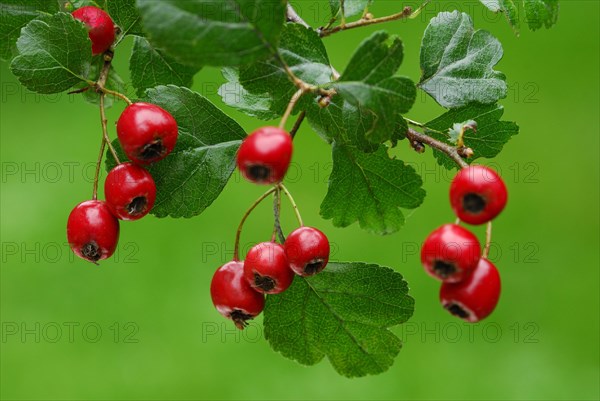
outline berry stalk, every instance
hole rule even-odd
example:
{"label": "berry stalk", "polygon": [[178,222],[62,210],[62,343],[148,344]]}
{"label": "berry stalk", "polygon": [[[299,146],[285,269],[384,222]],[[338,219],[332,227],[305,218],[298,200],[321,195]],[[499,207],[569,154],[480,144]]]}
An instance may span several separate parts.
{"label": "berry stalk", "polygon": [[235,240],[233,260],[237,262],[239,259],[239,245],[242,231],[245,223],[247,219],[257,206],[270,195],[277,191],[277,187],[273,187],[266,192],[254,202],[251,206],[246,212],[242,218],[238,227]]}
{"label": "berry stalk", "polygon": [[297,205],[293,197],[287,188],[281,183],[279,186],[284,193],[288,198],[294,210],[297,219],[300,226],[304,226],[302,218]]}

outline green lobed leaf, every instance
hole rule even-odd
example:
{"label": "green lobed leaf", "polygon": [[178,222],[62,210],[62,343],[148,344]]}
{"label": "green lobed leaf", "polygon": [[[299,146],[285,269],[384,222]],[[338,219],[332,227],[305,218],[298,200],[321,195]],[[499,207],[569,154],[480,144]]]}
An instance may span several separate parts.
{"label": "green lobed leaf", "polygon": [[404,323],[412,316],[414,309],[414,300],[408,293],[408,286],[401,275],[389,268],[366,263],[335,263],[331,262],[321,274],[307,278],[296,277],[291,287],[281,295],[268,295],[264,312],[264,324],[265,336],[272,348],[284,356],[305,365],[314,365],[327,356],[335,370],[346,377],[360,377],[384,372],[391,367],[402,346],[401,340],[389,330],[390,327]]}
{"label": "green lobed leaf", "polygon": [[403,58],[402,42],[396,37],[391,37],[384,31],[378,31],[365,40],[355,52],[339,81],[335,82],[333,86],[342,98],[359,109],[364,117],[363,124],[367,119],[371,126],[364,136],[373,143],[382,143],[391,139],[397,126],[403,119],[401,114],[410,110],[416,99],[416,89],[414,84],[409,78],[393,76],[401,65]]}
{"label": "green lobed leaf", "polygon": [[198,70],[197,68],[183,65],[156,49],[143,37],[136,36],[135,38],[129,65],[131,76],[132,84],[136,89],[138,96],[143,96],[146,89],[162,85],[172,84],[176,86],[180,86],[191,87],[193,83],[193,77]]}
{"label": "green lobed leaf", "polygon": [[346,227],[358,221],[361,228],[376,234],[383,235],[394,233],[400,229],[404,223],[404,215],[400,208],[413,209],[419,206],[424,200],[425,192],[422,188],[422,179],[413,168],[400,161],[389,157],[386,146],[381,145],[378,150],[372,153],[365,153],[351,146],[334,142],[333,147],[333,168],[329,181],[328,192],[321,205],[321,215],[326,219],[333,219],[333,224],[337,227]]}
{"label": "green lobed leaf", "polygon": [[339,144],[347,144],[355,147],[365,152],[372,152],[378,149],[379,145],[372,142],[367,139],[367,133],[370,131],[373,124],[373,115],[365,111],[359,106],[355,106],[345,101],[338,96],[333,99],[328,107],[324,108],[319,107],[316,103],[310,106],[307,110],[307,115],[308,121],[311,126],[323,139],[329,143],[335,142]]}
{"label": "green lobed leaf", "polygon": [[21,34],[21,29],[31,21],[46,13],[55,13],[59,11],[59,5],[57,1],[39,0],[30,0],[26,1],[20,0],[2,0],[0,3],[0,59],[5,60],[10,60],[17,40]]}
{"label": "green lobed leaf", "polygon": [[527,23],[530,29],[534,31],[543,27],[550,28],[557,22],[559,9],[558,0],[523,0]]}
{"label": "green lobed leaf", "polygon": [[[504,146],[513,136],[518,134],[519,128],[516,123],[507,121],[500,121],[505,109],[499,104],[486,105],[472,104],[462,108],[451,110],[426,124],[429,129],[425,132],[431,136],[450,144],[452,141],[446,133],[457,123],[473,120],[478,124],[476,130],[465,130],[463,138],[465,145],[474,150],[474,156],[466,161],[472,163],[480,158],[494,158],[499,154]],[[456,163],[443,153],[434,150],[434,154],[439,164],[449,169],[456,168]]]}
{"label": "green lobed leaf", "polygon": [[136,6],[136,0],[109,0],[107,3],[107,11],[115,23],[121,30],[120,37],[121,38],[127,35],[134,35],[143,36],[144,34],[141,22],[141,18],[138,10]]}
{"label": "green lobed leaf", "polygon": [[[262,115],[268,117],[283,115],[291,98],[297,90],[296,86],[292,83],[278,60],[274,56],[270,59],[256,62],[240,67],[237,71],[230,69],[224,74],[229,81],[220,89],[220,93],[225,103],[246,113],[255,116]],[[323,85],[332,81],[332,70],[324,44],[316,32],[299,24],[289,23],[283,27],[279,49],[281,57],[295,75],[306,83],[313,85]],[[305,96],[298,104],[295,111],[306,108],[309,103],[315,103],[313,97]],[[260,99],[256,106],[257,112],[251,102]],[[267,104],[270,113],[262,112]]]}
{"label": "green lobed leaf", "polygon": [[222,69],[223,76],[228,81],[220,87],[218,92],[224,103],[250,116],[258,118],[262,120],[273,120],[281,115],[271,109],[271,99],[268,93],[256,94],[252,94],[245,89],[239,81],[239,69],[228,67]]}
{"label": "green lobed leaf", "polygon": [[498,13],[503,13],[516,34],[518,34],[520,25],[518,9],[517,5],[514,0],[480,0],[487,8],[493,12]]}
{"label": "green lobed leaf", "polygon": [[494,103],[499,99],[506,97],[507,89],[504,75],[492,69],[502,57],[503,51],[500,42],[487,31],[480,30],[474,31],[472,20],[467,14],[456,11],[440,13],[432,19],[425,31],[421,47],[421,62],[422,76],[419,86],[436,100],[442,107],[453,108],[461,107],[469,103],[476,102],[487,104]]}
{"label": "green lobed leaf", "polygon": [[283,0],[145,0],[137,0],[143,23],[152,43],[181,62],[198,67],[205,65],[220,66],[236,66],[267,57],[277,48],[285,16],[287,1]]}
{"label": "green lobed leaf", "polygon": [[366,118],[370,120],[371,124],[365,136],[373,143],[382,143],[392,138],[395,130],[402,119],[401,113],[407,112],[412,106],[416,98],[416,91],[414,83],[408,78],[402,77],[391,77],[373,86],[360,82],[338,82],[334,86],[338,93],[347,101],[362,110],[362,114],[367,114]]}
{"label": "green lobed leaf", "polygon": [[371,4],[374,0],[329,0],[332,16],[334,18],[339,15],[347,18],[364,13],[364,12]]}
{"label": "green lobed leaf", "polygon": [[62,92],[85,80],[88,75],[92,58],[91,45],[86,28],[83,23],[75,20],[70,14],[58,13],[51,16],[46,16],[42,19],[33,20],[24,27],[17,43],[19,54],[12,62],[11,69],[22,84],[30,90],[40,93],[47,94]]}
{"label": "green lobed leaf", "polygon": [[[200,214],[220,195],[235,168],[235,157],[241,141],[246,135],[243,129],[234,121],[201,95],[183,87],[169,86],[161,86],[148,90],[144,100],[157,105],[170,112],[178,123],[179,135],[175,150],[166,158],[148,168],[157,184],[157,198],[152,213],[158,217],[192,217]],[[114,160],[109,156],[107,160],[108,170],[114,166]],[[118,147],[118,139],[113,142]]]}

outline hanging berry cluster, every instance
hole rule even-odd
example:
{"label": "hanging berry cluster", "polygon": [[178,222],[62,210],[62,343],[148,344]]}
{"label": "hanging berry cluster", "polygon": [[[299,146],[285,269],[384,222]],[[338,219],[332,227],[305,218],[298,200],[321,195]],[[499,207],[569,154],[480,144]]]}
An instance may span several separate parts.
{"label": "hanging berry cluster", "polygon": [[[292,283],[295,275],[305,277],[317,274],[325,268],[328,262],[330,253],[330,245],[327,237],[318,229],[304,226],[298,209],[288,190],[281,182],[285,176],[290,164],[293,149],[292,138],[289,133],[278,127],[263,127],[250,134],[242,143],[237,155],[237,165],[241,173],[248,181],[258,184],[274,184],[273,188],[256,201],[243,218],[237,233],[233,260],[220,267],[214,274],[211,284],[211,295],[214,306],[225,317],[232,320],[239,329],[243,329],[248,321],[261,313],[265,303],[264,294],[279,294],[288,289]],[[270,241],[260,243],[251,248],[243,261],[239,261],[239,241],[242,228],[246,219],[256,206],[271,194],[275,194],[275,227]],[[284,238],[279,223],[279,213],[281,192],[285,193],[293,205],[300,227]],[[281,243],[276,243],[278,236]]]}
{"label": "hanging berry cluster", "polygon": [[[104,153],[105,145],[109,147],[118,165],[109,172],[104,185],[105,201],[97,200],[100,159],[97,168],[92,200],[85,201],[76,206],[69,216],[67,224],[67,237],[71,248],[77,256],[94,263],[112,256],[117,246],[119,235],[119,220],[139,220],[150,212],[156,199],[156,185],[150,173],[142,166],[158,162],[164,158],[174,149],[178,135],[177,123],[170,113],[155,105],[147,103],[133,103],[125,98],[129,105],[122,113],[117,123],[117,134],[122,148],[131,162],[121,163],[106,134],[106,119],[104,115],[104,92],[100,96],[102,119],[104,133],[100,155]],[[101,9],[91,6],[87,6],[74,11],[72,15],[86,24],[92,44],[92,51],[95,55],[104,53],[106,62],[110,63],[112,57],[110,49],[115,39],[115,26],[109,15]],[[98,81],[99,89],[106,91],[102,86],[105,78]]]}
{"label": "hanging berry cluster", "polygon": [[[491,240],[491,221],[502,212],[507,202],[507,189],[500,176],[491,169],[481,166],[471,166],[461,169],[453,180],[450,189],[450,203],[458,219],[457,223],[444,225],[432,232],[425,241],[421,250],[421,261],[427,273],[441,281],[440,300],[443,306],[452,314],[468,322],[478,322],[490,315],[496,307],[500,296],[501,286],[500,277],[496,267],[487,259]],[[486,243],[483,253],[478,239],[472,232],[457,224],[461,221],[473,225],[488,224]]]}

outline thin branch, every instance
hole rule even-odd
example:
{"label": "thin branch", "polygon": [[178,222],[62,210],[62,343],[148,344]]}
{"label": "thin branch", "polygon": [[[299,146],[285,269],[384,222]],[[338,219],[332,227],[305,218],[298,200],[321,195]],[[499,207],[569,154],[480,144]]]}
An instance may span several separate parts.
{"label": "thin branch", "polygon": [[305,119],[306,115],[306,111],[302,111],[299,115],[294,125],[294,126],[290,132],[292,139],[294,139],[303,122]]}
{"label": "thin branch", "polygon": [[338,32],[362,27],[377,24],[409,18],[412,14],[412,8],[407,6],[399,13],[383,17],[370,19],[365,19],[363,18],[357,21],[339,25],[335,27],[328,29],[324,29],[319,32],[321,37],[326,37]]}
{"label": "thin branch", "polygon": [[100,91],[100,111],[102,130],[104,140],[108,146],[117,164],[120,164],[120,161],[108,135],[107,124],[107,120],[105,112],[105,93],[102,89],[106,83],[110,71],[113,58],[113,54],[112,51],[107,51],[104,56],[104,64],[99,76],[96,86]]}
{"label": "thin branch", "polygon": [[133,104],[133,102],[125,95],[119,92],[108,89],[104,87],[99,87],[98,89],[105,94],[113,96],[118,98],[124,101],[125,102],[129,105]]}
{"label": "thin branch", "polygon": [[106,88],[105,86],[108,79],[113,58],[114,54],[111,50],[104,53],[104,64],[99,76],[98,80],[95,84],[95,88],[98,93],[111,95],[115,97],[119,98],[126,102],[129,106],[132,104],[131,100],[125,95],[115,91]]}
{"label": "thin branch", "polygon": [[457,148],[437,140],[427,135],[418,132],[414,130],[409,128],[407,132],[407,138],[412,141],[417,141],[421,143],[426,144],[444,153],[450,157],[460,168],[465,168],[470,166],[463,158],[463,157]]}
{"label": "thin branch", "polygon": [[293,95],[280,122],[279,127],[279,128],[283,129],[289,117],[292,113],[294,108],[298,101],[307,91],[306,89],[301,88]]}

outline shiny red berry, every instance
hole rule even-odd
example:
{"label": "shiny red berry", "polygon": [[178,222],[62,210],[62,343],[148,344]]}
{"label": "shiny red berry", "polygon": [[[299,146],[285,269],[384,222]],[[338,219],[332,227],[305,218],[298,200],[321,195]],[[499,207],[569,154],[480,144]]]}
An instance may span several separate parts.
{"label": "shiny red berry", "polygon": [[243,141],[238,152],[237,159],[237,165],[243,176],[250,181],[259,184],[271,184],[279,182],[284,178],[290,164],[293,149],[292,138],[286,131],[276,127],[263,127],[253,132]]}
{"label": "shiny red berry", "polygon": [[93,55],[101,54],[110,48],[114,42],[115,38],[115,26],[112,19],[106,12],[99,8],[92,6],[85,6],[73,11],[72,16],[76,19],[82,21],[88,28],[89,37],[92,43],[92,51]]}
{"label": "shiny red berry", "polygon": [[248,253],[244,262],[244,274],[249,284],[257,291],[268,294],[277,294],[286,290],[291,284],[294,278],[294,274],[289,265],[284,249],[281,245],[271,242],[264,242],[253,247]]}
{"label": "shiny red berry", "polygon": [[107,176],[104,187],[106,202],[114,215],[121,220],[137,220],[143,217],[149,213],[153,206],[156,198],[156,185],[150,173],[145,169],[132,163],[123,163],[112,169]]}
{"label": "shiny red berry", "polygon": [[178,127],[176,121],[170,113],[158,106],[153,104],[139,102],[131,105],[126,108],[121,115],[117,123],[117,132],[119,140],[124,151],[130,160],[139,164],[148,164],[156,162],[166,157],[174,148],[177,141],[178,133]]}
{"label": "shiny red berry", "polygon": [[119,221],[113,216],[105,202],[97,200],[90,200],[81,203],[74,208],[69,216],[67,224],[67,236],[69,244],[74,253],[81,258],[95,263],[100,260],[104,260],[113,255],[117,245],[119,236]]}
{"label": "shiny red berry", "polygon": [[328,240],[324,233],[315,228],[309,227],[300,227],[291,233],[287,238],[284,244],[285,252],[291,269],[297,274],[301,276],[310,276],[318,273],[322,271],[328,263],[330,252],[330,245]]}
{"label": "shiny red berry", "polygon": [[482,258],[473,273],[462,281],[458,283],[443,283],[440,292],[440,300],[443,306],[452,314],[468,322],[478,322],[485,318],[493,312],[499,300],[501,289],[501,283],[500,276],[497,269],[490,261]]}
{"label": "shiny red berry", "polygon": [[483,166],[471,166],[458,172],[453,181],[450,188],[450,200],[453,210],[459,219],[469,224],[478,225],[486,223],[492,220],[501,213],[507,202],[507,189],[502,179],[495,171]]}
{"label": "shiny red berry", "polygon": [[481,253],[481,248],[477,237],[468,230],[460,226],[453,224],[446,224],[435,230],[428,236],[423,245],[421,251],[421,261],[426,271],[432,276],[442,281],[451,282],[457,282],[462,280],[470,274],[477,265],[479,261]]}
{"label": "shiny red berry", "polygon": [[243,262],[232,261],[219,268],[215,273],[212,279],[210,290],[213,303],[219,313],[227,318],[232,320],[239,329],[243,329],[247,325],[247,321],[254,318],[262,312],[265,303],[264,296],[252,289],[244,277],[244,271]]}

